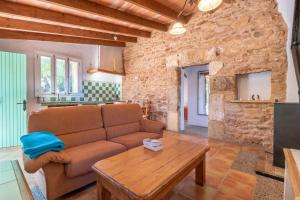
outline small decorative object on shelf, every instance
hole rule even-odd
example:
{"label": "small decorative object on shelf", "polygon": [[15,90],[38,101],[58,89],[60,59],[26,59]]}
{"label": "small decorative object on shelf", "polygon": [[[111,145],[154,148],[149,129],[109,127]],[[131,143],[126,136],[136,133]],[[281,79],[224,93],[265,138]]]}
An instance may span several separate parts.
{"label": "small decorative object on shelf", "polygon": [[256,101],[254,100],[260,101],[260,95],[256,94],[258,95],[254,95],[254,93],[251,97],[251,100]]}

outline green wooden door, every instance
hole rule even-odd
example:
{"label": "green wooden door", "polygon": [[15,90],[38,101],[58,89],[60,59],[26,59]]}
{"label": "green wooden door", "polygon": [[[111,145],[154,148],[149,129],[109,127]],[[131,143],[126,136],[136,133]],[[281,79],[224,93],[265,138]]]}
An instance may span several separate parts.
{"label": "green wooden door", "polygon": [[0,52],[0,147],[8,147],[17,146],[21,144],[19,139],[22,134],[26,132],[27,121],[26,106],[26,98],[27,94],[26,89],[27,89],[26,84],[26,65],[27,67],[26,55],[22,54],[6,52]]}

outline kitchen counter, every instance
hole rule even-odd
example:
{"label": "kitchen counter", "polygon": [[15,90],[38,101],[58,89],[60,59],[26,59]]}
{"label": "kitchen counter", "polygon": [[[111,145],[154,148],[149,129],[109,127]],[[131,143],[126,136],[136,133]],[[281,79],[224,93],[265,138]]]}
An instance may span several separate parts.
{"label": "kitchen counter", "polygon": [[121,103],[125,103],[125,101],[114,101],[104,102],[88,101],[82,101],[76,102],[72,101],[68,102],[67,101],[65,102],[43,102],[42,101],[41,106],[54,107],[72,106],[85,105],[91,105],[108,104]]}

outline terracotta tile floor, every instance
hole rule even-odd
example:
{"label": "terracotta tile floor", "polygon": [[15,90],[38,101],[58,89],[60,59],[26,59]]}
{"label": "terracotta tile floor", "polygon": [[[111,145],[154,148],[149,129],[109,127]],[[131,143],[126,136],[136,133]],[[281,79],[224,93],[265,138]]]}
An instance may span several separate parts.
{"label": "terracotta tile floor", "polygon": [[[244,146],[226,143],[219,141],[211,140],[201,137],[196,138],[199,142],[208,144],[212,148],[207,154],[206,175],[206,185],[202,187],[195,184],[194,171],[193,171],[178,184],[174,189],[169,199],[174,200],[210,200],[214,199],[221,200],[247,200],[253,199],[256,183],[256,176],[232,169],[231,166],[240,151],[247,151],[256,153],[262,155],[261,150],[255,147],[249,146]],[[95,187],[93,184],[92,186],[65,198],[66,199],[78,200],[89,199],[96,199],[95,195],[96,195]],[[18,159],[22,164],[20,148],[16,148],[11,150],[0,150],[0,161],[4,159]],[[35,184],[34,180],[31,175],[25,173],[25,175],[31,187]]]}
{"label": "terracotta tile floor", "polygon": [[242,172],[231,169],[231,166],[235,159],[237,155],[241,150],[241,146],[222,143],[215,141],[207,141],[212,147],[212,151],[207,157],[207,168],[206,186],[202,187],[195,185],[194,180],[194,171],[187,177],[183,181],[183,187],[179,189],[178,193],[182,195],[191,199],[245,199],[252,199],[256,184],[256,177],[252,175]]}
{"label": "terracotta tile floor", "polygon": [[[208,140],[204,138],[197,138],[200,142],[209,144],[211,148],[210,152],[207,154],[206,175],[206,186],[202,187],[195,184],[194,171],[193,171],[185,178],[182,181],[174,190],[173,194],[170,199],[173,200],[198,199],[209,200],[213,199],[232,200],[243,200],[252,199],[254,192],[256,184],[256,177],[252,175],[239,171],[230,168],[239,152],[245,147],[239,145],[226,143],[214,140]],[[256,147],[247,147],[250,149],[256,149],[259,151]]]}

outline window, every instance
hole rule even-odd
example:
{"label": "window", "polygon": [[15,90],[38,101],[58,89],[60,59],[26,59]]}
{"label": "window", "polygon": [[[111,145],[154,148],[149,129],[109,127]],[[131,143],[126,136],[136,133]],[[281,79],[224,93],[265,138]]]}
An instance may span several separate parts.
{"label": "window", "polygon": [[209,105],[209,75],[207,71],[202,71],[198,72],[198,114],[201,115],[208,115]]}
{"label": "window", "polygon": [[66,60],[64,59],[56,58],[55,61],[55,89],[57,94],[60,93],[66,93],[66,74]]}
{"label": "window", "polygon": [[51,94],[52,88],[52,68],[51,70],[52,62],[52,58],[47,56],[41,56],[39,60],[40,60],[40,68],[41,74],[40,78],[41,84],[41,93],[46,94]]}
{"label": "window", "polygon": [[204,114],[208,115],[209,113],[209,96],[210,92],[209,85],[209,77],[208,72],[205,76],[205,109],[206,113]]}
{"label": "window", "polygon": [[69,66],[69,93],[74,94],[80,93],[79,92],[79,80],[78,82],[79,78],[79,62],[71,60],[70,59]]}
{"label": "window", "polygon": [[40,96],[55,95],[59,94],[62,95],[69,95],[71,96],[80,95],[81,87],[81,81],[82,75],[81,70],[80,61],[76,59],[53,55],[47,54],[37,54],[37,60],[35,78],[36,82],[35,89],[36,96]]}

